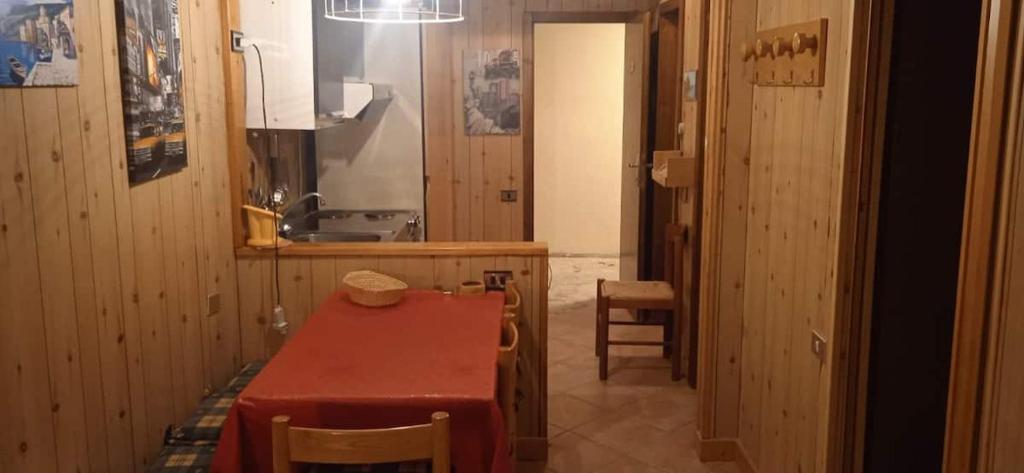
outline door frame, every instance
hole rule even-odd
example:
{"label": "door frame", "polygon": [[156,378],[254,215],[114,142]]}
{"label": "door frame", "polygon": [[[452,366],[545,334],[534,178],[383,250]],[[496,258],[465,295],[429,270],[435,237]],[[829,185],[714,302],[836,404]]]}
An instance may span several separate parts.
{"label": "door frame", "polygon": [[[995,299],[1000,288],[1005,240],[1003,224],[1007,205],[1005,191],[1007,156],[1008,121],[1016,124],[1021,110],[1011,110],[1010,99],[1020,101],[1019,84],[1010,81],[1015,65],[1019,76],[1022,64],[1015,42],[1021,41],[1024,24],[1021,8],[1006,0],[983,0],[970,152],[957,299],[955,328],[945,436],[944,473],[972,473],[978,471],[980,457],[984,452],[982,407],[987,386],[986,374],[988,347]],[[847,289],[837,292],[834,339],[830,350],[835,363],[829,383],[827,442],[825,448],[825,472],[860,473],[863,468],[869,356],[881,164],[883,155],[894,0],[871,0],[855,11],[853,36],[866,39],[852,42],[847,154],[844,174],[852,185],[844,185],[840,221],[837,287]]]}
{"label": "door frame", "polygon": [[1024,36],[1024,8],[1014,1],[998,0],[983,0],[972,132],[960,267],[949,396],[947,409],[944,466],[945,473],[969,473],[992,470],[990,461],[991,445],[989,422],[993,413],[990,409],[992,391],[995,387],[991,363],[996,340],[1002,327],[1000,318],[1002,294],[1007,290],[1005,286],[1010,200],[1013,196],[1010,187],[1021,152],[1017,128],[1022,119],[1021,103],[1024,63],[1020,55]]}
{"label": "door frame", "polygon": [[[624,11],[612,12],[593,11],[589,12],[527,12],[523,14],[523,104],[522,108],[523,160],[523,233],[525,241],[534,241],[535,237],[534,205],[535,201],[534,156],[534,92],[535,88],[534,65],[534,26],[539,23],[635,23],[639,15],[644,15],[646,11]],[[649,92],[649,86],[645,82],[643,97],[646,102]],[[648,128],[646,122],[641,129]],[[646,116],[641,119],[647,121]],[[647,59],[645,56],[645,68]]]}
{"label": "door frame", "polygon": [[[1021,61],[1018,48],[1024,31],[1023,9],[1006,0],[983,0],[964,220],[947,413],[943,470],[947,473],[972,473],[978,471],[986,447],[982,439],[988,347],[1004,263],[1007,199],[1004,182],[1010,177],[1007,172],[1010,131],[1005,123],[1017,123],[1021,112],[1010,107],[1010,99],[1020,102]],[[864,110],[849,129],[850,155],[854,162],[845,174],[861,185],[844,188],[841,229],[848,220],[847,231],[840,230],[838,285],[850,291],[837,293],[835,342],[832,351],[836,363],[830,380],[829,417],[826,472],[861,473],[863,469],[868,372],[879,189],[883,147],[894,0],[871,0],[857,18],[863,21],[855,32],[862,31],[867,40],[851,57],[861,62],[853,62],[849,103]],[[1010,77],[1016,67],[1017,84]]]}

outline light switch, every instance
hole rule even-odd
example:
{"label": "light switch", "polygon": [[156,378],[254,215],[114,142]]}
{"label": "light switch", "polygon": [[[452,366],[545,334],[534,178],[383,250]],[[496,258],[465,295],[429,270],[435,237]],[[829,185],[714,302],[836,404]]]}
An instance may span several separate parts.
{"label": "light switch", "polygon": [[823,336],[816,331],[812,331],[811,350],[823,363],[825,360],[827,344]]}
{"label": "light switch", "polygon": [[517,190],[501,190],[500,193],[501,202],[506,203],[512,203],[517,201]]}
{"label": "light switch", "polygon": [[221,301],[220,300],[220,293],[213,293],[208,295],[208,307],[207,315],[209,316],[216,315],[220,310]]}

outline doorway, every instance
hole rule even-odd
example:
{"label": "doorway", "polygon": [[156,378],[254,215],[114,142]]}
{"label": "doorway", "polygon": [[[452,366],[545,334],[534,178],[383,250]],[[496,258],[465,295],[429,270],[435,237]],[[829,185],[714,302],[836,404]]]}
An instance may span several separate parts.
{"label": "doorway", "polygon": [[[963,1],[939,10],[913,2],[893,2],[891,56],[881,169],[869,353],[863,469],[865,473],[900,471],[940,471],[942,466],[949,381],[971,131],[981,5],[979,1]],[[930,46],[937,41],[949,41],[950,47],[938,52]],[[942,113],[938,115],[930,104],[942,103]],[[920,21],[925,14],[930,20]]]}
{"label": "doorway", "polygon": [[[679,441],[695,437],[693,415],[698,407],[695,391],[670,377],[670,361],[664,358],[661,346],[619,346],[609,361],[610,380],[598,380],[598,359],[595,355],[595,283],[598,278],[632,280],[645,276],[638,267],[644,258],[644,235],[663,234],[643,213],[649,206],[651,182],[649,168],[653,139],[648,133],[654,93],[650,26],[655,14],[589,12],[585,13],[545,13],[527,13],[524,28],[524,114],[526,193],[526,236],[549,243],[551,283],[548,298],[548,400],[550,449],[547,464],[529,465],[530,470],[587,471],[666,470],[684,468],[695,473],[717,472],[719,468],[698,463],[695,443]],[[632,340],[661,340],[662,326],[618,326],[616,336]],[[598,94],[584,93],[594,85],[586,82],[616,78]],[[590,32],[615,30],[615,41],[594,38]],[[634,315],[616,308],[610,316],[620,321],[633,320]],[[586,66],[596,53],[604,64],[594,72]],[[604,116],[588,109],[603,108]],[[593,249],[595,239],[604,245]]]}
{"label": "doorway", "polygon": [[623,130],[626,74],[626,23],[540,23],[534,29],[534,200],[535,239],[547,242],[552,256],[580,255],[619,258],[622,217],[623,155],[625,134]]}

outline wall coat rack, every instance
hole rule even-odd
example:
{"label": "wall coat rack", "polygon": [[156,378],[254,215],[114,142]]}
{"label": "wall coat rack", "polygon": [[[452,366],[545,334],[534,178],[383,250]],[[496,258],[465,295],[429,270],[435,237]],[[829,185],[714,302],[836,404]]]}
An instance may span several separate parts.
{"label": "wall coat rack", "polygon": [[744,62],[754,61],[752,82],[759,86],[818,87],[824,86],[824,79],[827,45],[827,19],[823,18],[816,20],[758,31],[753,41],[741,44],[740,51]]}

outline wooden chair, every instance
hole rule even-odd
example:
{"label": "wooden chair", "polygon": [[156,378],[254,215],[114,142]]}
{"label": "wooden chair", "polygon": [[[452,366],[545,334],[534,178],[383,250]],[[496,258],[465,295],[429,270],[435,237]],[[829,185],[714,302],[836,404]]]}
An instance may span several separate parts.
{"label": "wooden chair", "polygon": [[431,460],[433,472],[450,473],[450,418],[447,412],[434,412],[429,424],[382,429],[362,430],[335,430],[291,427],[289,416],[275,416],[272,422],[273,473],[292,473],[292,462],[344,465],[360,465]]}
{"label": "wooden chair", "polygon": [[[608,345],[659,346],[664,347],[664,354],[671,358],[673,380],[682,379],[681,340],[680,333],[683,302],[683,265],[681,257],[686,237],[684,227],[669,223],[666,227],[665,273],[667,281],[609,281],[597,279],[597,328],[595,348],[599,360],[599,378],[606,381],[608,374]],[[663,339],[659,341],[643,341],[609,340],[609,325],[663,325]],[[651,310],[664,311],[669,315],[663,324],[638,320],[624,321],[610,321],[609,311],[614,308],[633,310]]]}
{"label": "wooden chair", "polygon": [[503,415],[509,442],[509,454],[514,457],[517,434],[516,393],[518,378],[517,365],[519,346],[519,332],[512,314],[506,313],[503,325],[502,334],[503,342],[498,351],[499,380],[498,387],[498,398]]}
{"label": "wooden chair", "polygon": [[521,316],[522,304],[522,298],[515,280],[510,279],[506,281],[505,294],[505,299],[504,312],[507,314],[511,314],[514,318],[514,322],[518,323]]}

